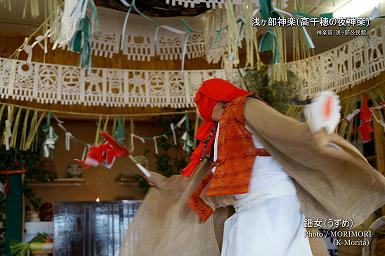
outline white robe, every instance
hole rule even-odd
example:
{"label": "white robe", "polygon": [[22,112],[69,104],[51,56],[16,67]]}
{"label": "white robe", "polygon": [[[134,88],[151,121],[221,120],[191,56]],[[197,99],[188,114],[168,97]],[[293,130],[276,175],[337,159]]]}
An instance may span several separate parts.
{"label": "white robe", "polygon": [[[221,256],[311,256],[312,254],[308,238],[305,237],[304,216],[299,210],[300,206],[293,181],[284,170],[281,165],[271,157],[261,156],[257,156],[254,163],[252,176],[250,182],[248,194],[235,195],[236,201],[234,206],[236,213],[225,221],[223,242]],[[219,131],[219,127],[216,135],[214,147],[214,160],[217,160],[217,148]],[[253,141],[256,148],[264,147],[258,142],[257,138],[253,134]],[[215,166],[211,171],[215,173]]]}

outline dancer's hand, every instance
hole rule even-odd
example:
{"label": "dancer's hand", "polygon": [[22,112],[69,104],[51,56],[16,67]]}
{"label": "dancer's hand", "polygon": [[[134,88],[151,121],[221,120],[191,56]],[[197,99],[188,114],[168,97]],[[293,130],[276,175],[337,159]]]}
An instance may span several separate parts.
{"label": "dancer's hand", "polygon": [[151,174],[150,176],[146,176],[142,175],[150,185],[151,186],[159,189],[163,180],[167,179],[167,178],[163,176],[158,173],[154,172],[150,172]]}
{"label": "dancer's hand", "polygon": [[145,177],[149,185],[153,187],[157,187],[155,182],[149,177]]}

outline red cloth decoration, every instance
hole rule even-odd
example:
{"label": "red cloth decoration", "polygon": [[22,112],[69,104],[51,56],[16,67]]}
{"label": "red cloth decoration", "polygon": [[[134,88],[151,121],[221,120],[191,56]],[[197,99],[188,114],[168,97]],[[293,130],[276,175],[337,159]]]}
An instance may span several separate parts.
{"label": "red cloth decoration", "polygon": [[360,119],[362,122],[358,129],[360,136],[363,142],[364,143],[368,142],[372,140],[371,133],[373,130],[373,128],[371,124],[372,118],[372,113],[368,103],[368,97],[369,96],[365,95],[364,100],[360,109]]}
{"label": "red cloth decoration", "polygon": [[[204,148],[204,144],[203,140],[207,139],[210,135],[211,129],[215,127],[215,122],[211,118],[212,113],[215,106],[218,102],[222,102],[226,103],[230,102],[236,98],[242,96],[251,94],[249,92],[238,88],[229,82],[225,80],[217,78],[215,78],[204,81],[197,92],[195,96],[195,102],[197,106],[198,110],[200,114],[204,120],[204,122],[198,129],[196,138],[200,141],[199,145],[197,147],[191,155],[189,164],[181,171],[182,175],[189,177],[199,163]],[[211,147],[215,139],[215,134],[213,135],[208,143],[207,148],[208,155],[211,151]]]}
{"label": "red cloth decoration", "polygon": [[373,129],[370,123],[362,123],[358,128],[359,133],[361,138],[363,142],[364,143],[368,142],[372,140],[371,131],[372,133]]}
{"label": "red cloth decoration", "polygon": [[372,113],[368,105],[368,97],[366,94],[364,97],[364,100],[360,109],[360,120],[363,122],[370,122],[372,119]]}

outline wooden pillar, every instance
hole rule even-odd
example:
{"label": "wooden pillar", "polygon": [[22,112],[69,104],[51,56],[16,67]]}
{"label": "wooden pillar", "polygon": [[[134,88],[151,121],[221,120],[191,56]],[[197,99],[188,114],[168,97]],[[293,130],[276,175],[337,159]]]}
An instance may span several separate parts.
{"label": "wooden pillar", "polygon": [[[376,166],[378,171],[385,175],[385,135],[384,128],[380,124],[373,120],[374,132],[375,149],[376,155]],[[385,216],[385,206],[381,207],[381,212],[382,216]]]}
{"label": "wooden pillar", "polygon": [[8,175],[7,180],[7,185],[9,189],[6,200],[6,213],[5,236],[5,255],[11,255],[10,248],[11,241],[16,240],[14,241],[23,242],[24,225],[23,186],[23,178],[22,176],[25,170],[21,170],[11,171],[6,170],[4,171],[0,171],[0,175]]}

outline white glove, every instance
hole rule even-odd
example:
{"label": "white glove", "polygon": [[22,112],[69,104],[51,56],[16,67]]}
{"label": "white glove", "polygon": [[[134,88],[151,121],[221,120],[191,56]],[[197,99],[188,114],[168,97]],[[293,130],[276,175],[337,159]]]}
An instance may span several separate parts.
{"label": "white glove", "polygon": [[340,121],[341,117],[340,111],[341,109],[339,97],[335,93],[331,91],[323,91],[317,97],[313,99],[312,103],[306,106],[305,105],[304,113],[307,123],[311,132],[315,133],[319,131],[323,128],[327,128],[326,129],[329,134],[333,133]]}

